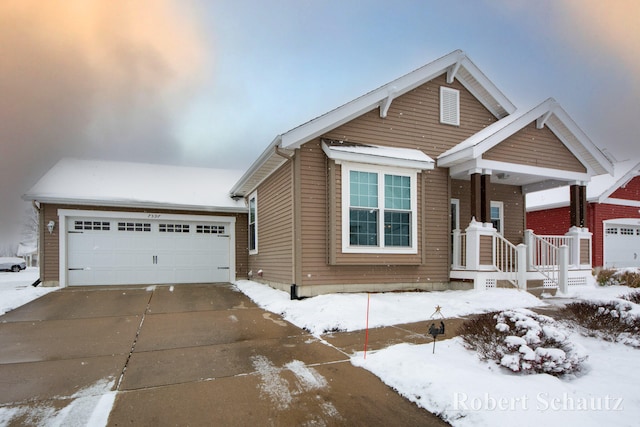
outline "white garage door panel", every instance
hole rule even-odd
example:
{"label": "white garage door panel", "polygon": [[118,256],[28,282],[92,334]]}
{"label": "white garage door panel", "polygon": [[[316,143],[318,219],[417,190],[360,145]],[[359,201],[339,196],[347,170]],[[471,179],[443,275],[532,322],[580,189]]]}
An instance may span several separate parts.
{"label": "white garage door panel", "polygon": [[640,226],[610,223],[605,226],[604,246],[605,268],[617,268],[640,267]]}
{"label": "white garage door panel", "polygon": [[[68,283],[72,285],[151,284],[226,282],[230,280],[230,262],[231,238],[226,234],[220,234],[228,230],[230,223],[202,226],[203,222],[167,221],[134,221],[122,219],[67,218],[67,251]],[[99,224],[94,230],[92,224]]]}

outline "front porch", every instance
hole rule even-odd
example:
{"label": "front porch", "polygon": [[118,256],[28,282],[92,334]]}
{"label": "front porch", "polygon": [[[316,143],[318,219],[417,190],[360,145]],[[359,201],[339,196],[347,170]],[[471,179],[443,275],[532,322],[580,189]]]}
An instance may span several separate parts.
{"label": "front porch", "polygon": [[569,286],[589,284],[592,276],[591,253],[591,234],[588,229],[574,226],[563,236],[537,236],[530,230],[525,230],[523,243],[515,245],[500,235],[491,223],[481,223],[473,219],[463,234],[459,229],[453,231],[453,252],[450,276],[451,281],[460,280],[473,281],[474,289],[486,289],[505,284],[524,290],[535,288],[557,289],[564,294],[568,291]]}

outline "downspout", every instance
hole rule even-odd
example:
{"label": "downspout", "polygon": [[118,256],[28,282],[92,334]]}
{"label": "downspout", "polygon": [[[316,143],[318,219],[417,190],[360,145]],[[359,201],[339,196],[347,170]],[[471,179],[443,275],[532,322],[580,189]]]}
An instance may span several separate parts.
{"label": "downspout", "polygon": [[38,217],[38,225],[37,248],[37,256],[38,262],[39,276],[37,280],[31,285],[34,287],[41,283],[41,279],[43,275],[43,266],[41,250],[43,246],[43,242],[42,241],[44,237],[44,233],[42,233],[43,226],[43,222],[40,203],[34,199],[32,202],[32,206],[37,213]]}

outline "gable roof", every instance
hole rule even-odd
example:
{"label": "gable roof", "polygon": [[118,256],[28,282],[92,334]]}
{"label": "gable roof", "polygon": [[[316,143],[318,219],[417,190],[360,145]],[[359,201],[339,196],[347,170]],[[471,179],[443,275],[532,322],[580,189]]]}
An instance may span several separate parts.
{"label": "gable roof", "polygon": [[534,108],[518,110],[512,114],[495,122],[438,156],[438,166],[449,167],[478,159],[489,150],[524,128],[534,121],[539,128],[546,125],[567,148],[586,168],[589,175],[598,175],[613,172],[613,166],[609,160],[595,145],[553,98],[549,98]]}
{"label": "gable roof", "polygon": [[[640,160],[636,159],[631,159],[615,163],[613,174],[606,174],[593,177],[591,181],[587,184],[587,201],[595,203],[602,203],[619,188],[625,185],[634,178],[640,175]],[[567,206],[569,205],[569,191],[567,186],[529,193],[526,195],[526,205],[527,211],[536,211]]]}
{"label": "gable roof", "polygon": [[233,170],[186,167],[125,162],[67,159],[61,160],[55,165],[22,197],[26,200],[36,200],[40,202],[78,204],[97,206],[115,206],[165,208],[217,212],[246,212],[244,202],[231,199],[228,193],[229,188],[241,176],[241,171]]}
{"label": "gable roof", "polygon": [[503,118],[515,111],[515,107],[507,97],[488,79],[463,51],[456,50],[440,58],[355,99],[325,114],[277,136],[234,186],[231,191],[232,196],[244,196],[254,189],[275,170],[286,161],[281,150],[293,150],[333,129],[354,119],[371,110],[379,108],[381,117],[385,117],[388,109],[394,99],[445,73],[449,83],[455,78],[489,110],[496,118]]}

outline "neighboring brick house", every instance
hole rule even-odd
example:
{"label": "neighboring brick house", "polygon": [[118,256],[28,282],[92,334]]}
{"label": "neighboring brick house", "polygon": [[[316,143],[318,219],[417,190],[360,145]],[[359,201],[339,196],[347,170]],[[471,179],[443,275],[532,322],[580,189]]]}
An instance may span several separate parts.
{"label": "neighboring brick house", "polygon": [[[593,266],[597,268],[601,267],[612,268],[640,267],[640,161],[636,159],[614,163],[614,175],[595,176],[587,186],[587,217],[584,226],[588,228],[593,235],[592,242]],[[570,219],[569,204],[569,189],[564,187],[530,194],[527,198],[527,227],[537,234],[559,234],[568,228]]]}

